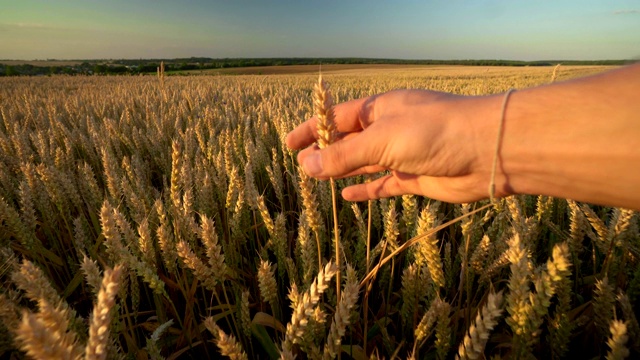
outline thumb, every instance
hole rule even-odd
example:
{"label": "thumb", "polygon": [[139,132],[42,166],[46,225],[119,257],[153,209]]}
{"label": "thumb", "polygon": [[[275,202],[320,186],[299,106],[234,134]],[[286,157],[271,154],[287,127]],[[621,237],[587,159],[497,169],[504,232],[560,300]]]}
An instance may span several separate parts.
{"label": "thumb", "polygon": [[343,177],[348,175],[361,168],[371,165],[377,165],[381,148],[371,141],[370,136],[368,139],[364,132],[354,136],[338,141],[323,149],[316,149],[303,158],[301,164],[305,172],[310,176],[318,178]]}

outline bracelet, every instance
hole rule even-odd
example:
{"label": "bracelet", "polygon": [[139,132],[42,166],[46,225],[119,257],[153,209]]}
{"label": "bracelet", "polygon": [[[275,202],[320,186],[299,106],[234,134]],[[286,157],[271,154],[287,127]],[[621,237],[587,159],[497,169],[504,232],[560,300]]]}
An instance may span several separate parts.
{"label": "bracelet", "polygon": [[505,119],[506,108],[510,94],[516,90],[511,88],[505,93],[502,105],[501,114],[496,141],[496,143],[493,161],[489,189],[490,202],[494,204],[495,186],[495,178],[499,152],[501,143],[501,139],[503,134],[503,130]]}

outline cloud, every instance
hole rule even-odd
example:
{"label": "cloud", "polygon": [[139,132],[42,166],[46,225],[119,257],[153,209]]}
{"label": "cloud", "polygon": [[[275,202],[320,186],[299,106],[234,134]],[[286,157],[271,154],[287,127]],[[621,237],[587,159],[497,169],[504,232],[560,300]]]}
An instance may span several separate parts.
{"label": "cloud", "polygon": [[43,24],[37,23],[15,23],[11,25],[13,25],[20,28],[45,28],[47,27]]}
{"label": "cloud", "polygon": [[615,15],[623,15],[636,14],[640,14],[640,10],[636,9],[627,9],[625,10],[617,10],[612,13]]}
{"label": "cloud", "polygon": [[0,23],[0,28],[6,31],[10,30],[25,31],[31,30],[38,31],[58,31],[73,30],[63,26],[53,25],[38,23],[30,23],[18,22],[16,23]]}

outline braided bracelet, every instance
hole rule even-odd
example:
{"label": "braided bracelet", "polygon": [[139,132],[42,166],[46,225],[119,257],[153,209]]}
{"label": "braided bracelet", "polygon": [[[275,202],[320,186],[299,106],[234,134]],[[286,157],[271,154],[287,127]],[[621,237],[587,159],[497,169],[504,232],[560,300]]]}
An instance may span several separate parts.
{"label": "braided bracelet", "polygon": [[495,187],[495,178],[499,152],[502,138],[505,119],[506,108],[510,94],[516,90],[511,88],[505,93],[502,105],[501,116],[499,124],[493,161],[490,181],[489,188],[489,194],[491,203],[494,203]]}

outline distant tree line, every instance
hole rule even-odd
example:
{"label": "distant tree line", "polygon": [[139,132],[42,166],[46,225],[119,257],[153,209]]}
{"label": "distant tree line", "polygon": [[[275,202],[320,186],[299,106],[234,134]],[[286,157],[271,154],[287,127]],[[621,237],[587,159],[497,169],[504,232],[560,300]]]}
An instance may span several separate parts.
{"label": "distant tree line", "polygon": [[264,66],[339,64],[394,64],[417,65],[456,65],[479,66],[551,66],[561,63],[565,65],[623,65],[634,61],[628,60],[605,60],[589,61],[567,60],[520,61],[510,60],[414,60],[392,59],[352,58],[228,58],[218,59],[198,57],[190,58],[168,59],[134,59],[108,61],[100,60],[87,60],[75,65],[63,65],[37,66],[29,64],[11,65],[0,63],[0,76],[14,76],[18,75],[37,76],[63,74],[74,75],[78,74],[89,75],[118,75],[127,74],[134,75],[138,74],[155,73],[161,61],[165,63],[165,71],[170,73],[179,71]]}

